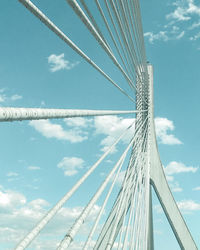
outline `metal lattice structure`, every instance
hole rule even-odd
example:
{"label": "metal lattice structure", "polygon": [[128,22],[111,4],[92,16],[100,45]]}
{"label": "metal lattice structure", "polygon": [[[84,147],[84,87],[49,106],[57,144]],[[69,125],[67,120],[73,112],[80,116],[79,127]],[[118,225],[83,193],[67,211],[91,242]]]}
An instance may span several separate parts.
{"label": "metal lattice structure", "polygon": [[[0,108],[0,121],[4,122],[13,121],[59,118],[94,116],[136,114],[135,123],[128,127],[116,141],[64,196],[24,238],[15,249],[20,250],[27,248],[40,232],[75,192],[87,179],[132,127],[135,126],[135,132],[128,145],[110,172],[106,177],[76,220],[72,225],[56,249],[67,249],[102,193],[107,187],[112,178],[112,184],[109,188],[96,220],[89,233],[83,249],[97,249],[108,250],[113,248],[114,244],[117,245],[117,249],[154,250],[153,235],[151,184],[154,189],[179,244],[182,250],[197,250],[196,245],[178,208],[167,183],[158,152],[154,124],[153,91],[153,68],[151,64],[147,63],[145,51],[139,3],[139,0],[103,0],[93,0],[101,17],[102,23],[98,24],[89,8],[89,1],[81,0],[66,0],[72,9],[85,25],[92,35],[124,77],[130,88],[130,95],[123,88],[106,73],[42,12],[29,0],[19,0],[28,10],[38,18],[53,32],[101,74],[116,88],[135,105],[135,110],[128,111],[88,110],[11,108]],[[123,164],[128,153],[131,153],[123,182],[115,201],[93,245],[91,243],[103,213]],[[101,25],[105,26],[110,37],[106,39],[101,30]],[[117,56],[112,52],[116,52]]]}

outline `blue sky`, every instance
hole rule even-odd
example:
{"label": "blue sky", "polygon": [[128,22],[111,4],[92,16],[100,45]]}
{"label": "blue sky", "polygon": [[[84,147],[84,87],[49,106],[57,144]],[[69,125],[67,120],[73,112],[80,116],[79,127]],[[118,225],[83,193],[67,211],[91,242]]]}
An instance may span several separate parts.
{"label": "blue sky", "polygon": [[[164,166],[169,184],[190,230],[199,248],[200,245],[199,235],[200,208],[199,132],[200,78],[199,62],[200,54],[200,5],[198,1],[192,0],[173,1],[141,0],[141,8],[147,59],[154,65],[154,90],[156,126],[160,156]],[[132,121],[132,116],[114,117],[75,119],[23,122],[1,123],[1,155],[0,162],[1,166],[0,185],[0,250],[12,249],[18,241],[65,193],[96,160]],[[133,109],[134,105],[88,64],[28,11],[16,0],[1,2],[0,28],[1,32],[0,47],[1,62],[0,71],[0,106],[87,109],[102,109],[125,110]],[[88,55],[127,91],[130,91],[124,79],[65,1],[35,1],[35,4]],[[91,193],[101,182],[112,166],[129,138],[125,138],[82,188],[66,205],[29,249],[54,249],[90,197]],[[155,239],[155,250],[164,249],[179,250],[179,248],[155,196],[153,200]],[[100,201],[92,211],[89,219],[81,230],[81,240],[88,231],[89,221],[93,221],[101,205]],[[97,14],[93,1],[88,1],[93,13]],[[117,183],[121,184],[124,168]],[[70,249],[79,249],[76,244]],[[116,192],[120,185],[116,185]],[[101,18],[97,17],[98,23]]]}

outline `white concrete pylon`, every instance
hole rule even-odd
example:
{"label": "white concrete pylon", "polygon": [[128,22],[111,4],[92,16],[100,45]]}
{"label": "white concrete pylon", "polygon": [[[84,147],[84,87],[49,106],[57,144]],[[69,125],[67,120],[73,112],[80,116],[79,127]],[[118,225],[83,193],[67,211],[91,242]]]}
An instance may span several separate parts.
{"label": "white concrete pylon", "polygon": [[148,65],[149,81],[150,86],[149,91],[149,98],[150,129],[150,144],[151,142],[150,149],[150,177],[151,183],[156,193],[162,207],[169,223],[182,250],[197,250],[197,247],[185,222],[177,205],[174,199],[170,189],[167,182],[157,148],[157,144],[156,140],[154,120],[153,109],[154,111],[153,104],[153,69],[152,65]]}

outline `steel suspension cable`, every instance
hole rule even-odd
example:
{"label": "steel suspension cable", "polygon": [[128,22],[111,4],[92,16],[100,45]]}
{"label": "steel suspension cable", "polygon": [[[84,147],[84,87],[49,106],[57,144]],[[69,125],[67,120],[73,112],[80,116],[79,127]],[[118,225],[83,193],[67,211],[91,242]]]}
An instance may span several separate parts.
{"label": "steel suspension cable", "polygon": [[[124,238],[123,249],[127,249],[126,248],[128,237],[129,232],[133,227],[129,225],[131,225],[131,222],[133,218],[133,206],[135,205],[136,193],[136,192],[138,185],[139,178],[136,177],[138,172],[140,173],[141,172],[144,170],[145,170],[145,163],[144,165],[142,159],[141,155],[143,151],[143,148],[141,148],[140,153],[139,151],[136,155],[136,161],[134,163],[134,167],[136,170],[135,177],[137,178],[137,182],[136,182],[134,187],[132,189],[131,201],[130,210],[129,208],[130,212],[129,219],[127,228],[126,229],[125,237]],[[144,135],[141,144],[141,146],[146,139]],[[147,127],[146,125],[145,131],[147,131]],[[129,240],[130,242],[131,245],[131,240]],[[135,213],[136,215],[136,210]],[[139,172],[138,170],[139,168]]]}
{"label": "steel suspension cable", "polygon": [[67,248],[70,244],[80,227],[83,223],[85,219],[91,210],[97,200],[102,193],[113,175],[117,169],[120,165],[124,158],[127,154],[129,150],[133,143],[133,140],[131,140],[131,141],[126,149],[122,155],[119,160],[106,178],[93,197],[83,211],[77,220],[74,224],[70,229],[64,238],[61,242],[57,249],[59,250],[63,250]]}
{"label": "steel suspension cable", "polygon": [[[138,181],[140,181],[138,186],[139,188],[138,194],[139,200],[137,203],[135,213],[136,214],[138,215],[135,218],[135,220],[133,228],[133,235],[135,235],[134,239],[133,237],[133,242],[134,244],[133,249],[138,249],[138,245],[140,245],[139,238],[139,234],[140,236],[141,229],[144,225],[145,224],[141,223],[141,220],[143,216],[141,218],[142,212],[141,214],[142,208],[142,203],[144,207],[144,202],[142,202],[142,201],[144,194],[144,173],[145,169],[146,169],[146,164],[142,163],[140,164],[143,164],[145,167],[145,168],[143,168],[144,171],[140,171],[140,175],[139,176]],[[141,162],[145,161],[144,160],[144,157],[142,157]],[[143,186],[142,184],[143,182]],[[140,250],[140,247],[139,248]]]}
{"label": "steel suspension cable", "polygon": [[112,191],[114,186],[116,182],[120,172],[125,159],[125,156],[123,160],[121,163],[115,176],[111,186],[106,196],[102,206],[98,215],[92,229],[90,233],[83,249],[84,250],[88,249],[88,247],[92,239],[92,237],[96,229],[100,219],[104,211],[104,209],[107,203]]}
{"label": "steel suspension cable", "polygon": [[92,235],[93,236],[99,222],[104,211],[105,206],[107,205],[108,199],[109,199],[114,186],[116,182],[120,172],[125,159],[125,156],[115,176],[111,186],[108,192],[108,194],[107,194],[102,206],[97,217],[92,229],[84,246],[83,250],[89,249],[88,248],[92,239]]}
{"label": "steel suspension cable", "polygon": [[51,30],[67,44],[77,53],[84,59],[99,72],[121,92],[128,97],[131,101],[135,103],[135,100],[130,96],[113,80],[97,65],[74,43],[52,22],[51,22],[49,18],[42,13],[30,0],[18,0],[29,10],[38,18]]}
{"label": "steel suspension cable", "polygon": [[85,14],[79,5],[76,0],[66,0],[72,8],[82,21],[97,41],[99,44],[105,51],[113,62],[121,72],[127,81],[129,85],[134,87],[135,91],[137,91],[136,86],[135,88],[134,84],[129,77],[117,60],[108,47],[98,33]]}
{"label": "steel suspension cable", "polygon": [[[110,3],[116,18],[116,20],[118,24],[122,37],[122,38],[124,42],[129,55],[130,55],[130,57],[136,71],[137,72],[138,68],[137,70],[137,65],[135,61],[134,56],[131,51],[129,44],[123,30],[121,21],[119,16],[115,5],[113,1],[114,0],[109,0]],[[135,87],[135,83],[133,86],[137,94],[138,93],[142,97],[145,103],[146,103],[146,102],[140,92],[138,90],[136,85]]]}
{"label": "steel suspension cable", "polygon": [[[98,0],[95,0],[95,1],[97,8],[98,9],[101,16],[106,27],[108,32],[115,47],[119,56],[126,71],[130,78],[134,81],[134,75],[132,74],[132,70],[131,70],[129,65],[128,64],[126,56],[122,46],[121,44],[122,52],[122,53],[121,53],[118,45],[115,40],[114,36],[109,25],[104,13]],[[124,55],[125,59],[124,61],[123,57]],[[126,64],[125,62],[126,59]],[[123,55],[121,54],[123,53]]]}
{"label": "steel suspension cable", "polygon": [[[141,160],[141,156],[139,151],[134,150],[132,156],[130,157],[134,158],[136,155],[136,158],[134,162],[132,167],[130,168],[131,164],[129,167],[129,169],[132,169],[132,176],[130,179],[131,181],[131,187],[130,189],[132,194],[130,199],[131,203],[129,204],[132,204],[129,209],[131,213],[133,212],[132,205],[136,204],[135,203],[136,197],[136,192],[138,184],[138,177],[137,179],[138,172],[140,168],[139,165],[140,167],[139,161]],[[123,232],[121,232],[120,235],[120,240],[118,246],[120,246],[121,245],[122,235]],[[122,227],[123,229],[125,226],[125,213],[124,215]],[[139,143],[139,148],[141,144],[142,145],[144,139],[145,139],[143,135],[143,138]],[[145,129],[146,131],[147,127],[147,125]],[[125,243],[122,245],[125,246]],[[128,228],[129,230],[129,226],[128,224]],[[126,233],[127,235],[127,231],[126,229]],[[133,169],[134,169],[136,170],[133,171]],[[137,145],[138,147],[138,144],[136,144]],[[136,179],[136,183],[135,181]]]}
{"label": "steel suspension cable", "polygon": [[[135,42],[136,46],[137,53],[140,59],[141,64],[143,64],[143,60],[142,56],[143,57],[141,52],[140,50],[139,41],[138,41],[134,25],[132,19],[133,12],[131,16],[131,14],[130,9],[128,5],[128,1],[126,0],[124,2],[123,0],[125,11],[127,13],[127,17],[129,20],[130,26],[130,30],[132,30],[133,37]],[[143,68],[143,65],[140,66]]]}
{"label": "steel suspension cable", "polygon": [[[116,0],[117,11],[122,24],[124,28],[124,33],[126,37],[130,48],[133,53],[133,58],[135,58],[135,64],[137,65],[136,69],[137,75],[141,75],[142,73],[140,66],[141,63],[140,62],[137,55],[135,47],[133,43],[133,39],[132,39],[130,27],[127,17],[128,16],[126,12],[125,13],[125,9],[123,1],[119,0],[117,2]],[[120,17],[121,15],[121,19]]]}
{"label": "steel suspension cable", "polygon": [[[99,243],[99,239],[100,239],[105,236],[101,236],[103,235],[105,230],[106,230],[107,235],[108,233],[111,229],[110,228],[111,224],[109,224],[110,218],[111,215],[112,218],[110,219],[113,220],[113,216],[117,214],[116,210],[118,210],[118,206],[122,204],[121,201],[121,200],[123,196],[122,190],[124,193],[124,189],[122,189],[118,195],[118,198],[116,200],[115,205],[114,203],[113,211],[112,210],[111,211],[110,215],[108,217],[107,222],[105,224],[104,228],[102,230],[101,234],[100,234],[98,239],[96,243],[95,249],[98,249],[100,246],[99,245],[101,241]],[[136,140],[141,128],[143,127],[141,125],[140,129],[138,126],[137,129],[134,135],[134,141]],[[125,179],[129,177],[128,176],[126,173],[125,178]],[[115,222],[114,227],[116,227],[117,223],[116,224]],[[147,121],[144,121],[144,125],[145,123]],[[125,180],[122,182],[125,183]],[[126,189],[126,186],[123,187]],[[113,214],[113,213],[114,210],[114,215]],[[117,219],[119,218],[118,216]],[[114,230],[113,228],[112,231]],[[105,228],[107,229],[104,229]],[[110,237],[109,238],[110,240]]]}
{"label": "steel suspension cable", "polygon": [[[138,14],[137,12],[136,1],[129,0],[130,6],[131,11],[133,15],[131,16],[133,17],[136,29],[136,33],[138,38],[140,47],[140,51],[142,52],[143,62],[144,67],[145,65],[145,72],[147,73],[146,59],[144,43],[143,33],[141,24],[141,20],[139,20]],[[138,24],[140,21],[140,25]]]}
{"label": "steel suspension cable", "polygon": [[[113,1],[111,1],[113,0],[109,1],[114,14],[116,20],[119,28],[120,32],[125,48],[126,51],[129,58],[129,62],[133,69],[136,70],[136,66],[137,67],[133,56],[129,47],[128,42],[124,33],[121,21],[118,14],[117,10]],[[109,6],[107,2],[107,0],[105,0],[106,5],[109,10],[110,14],[111,12]]]}
{"label": "steel suspension cable", "polygon": [[0,107],[0,122],[11,121],[33,120],[46,119],[53,119],[66,118],[79,117],[98,116],[115,115],[136,114],[142,112],[147,112],[147,110],[141,111],[125,111],[103,110],[90,110],[58,109],[52,109],[44,108],[46,109],[38,108],[22,108],[4,107]]}
{"label": "steel suspension cable", "polygon": [[121,40],[120,35],[115,24],[111,11],[107,2],[107,0],[104,0],[105,4],[106,7],[110,18],[112,24],[116,35],[121,48],[127,64],[129,69],[129,72],[131,72],[131,77],[132,75],[133,79],[137,79],[136,78],[134,71],[134,67],[131,66],[130,57],[128,60],[129,55],[127,50],[126,49],[123,45]]}
{"label": "steel suspension cable", "polygon": [[66,202],[81,185],[94,171],[99,165],[113,149],[118,143],[125,135],[130,128],[131,128],[133,124],[131,124],[118,138],[108,149],[99,159],[80,179],[79,180],[72,188],[72,189],[65,194],[60,201],[58,201],[56,205],[45,215],[42,219],[26,236],[18,245],[15,249],[18,250],[22,250],[26,248],[33,240],[46,225],[54,216]]}
{"label": "steel suspension cable", "polygon": [[111,49],[108,44],[108,43],[103,35],[103,34],[100,29],[94,18],[87,5],[85,2],[85,0],[80,0],[81,3],[85,10],[87,14],[90,19],[91,23],[92,23],[96,30],[99,34],[100,36],[104,41],[109,49],[111,50]]}
{"label": "steel suspension cable", "polygon": [[[130,244],[130,249],[135,249],[135,247],[133,245],[135,241],[134,233],[135,229],[135,228],[133,225],[131,228],[131,234],[130,232],[131,236],[130,241],[131,246]],[[141,172],[147,168],[146,163],[143,163],[142,166]],[[137,179],[137,184],[136,184],[138,187],[138,183],[139,179]],[[134,211],[135,215],[136,215],[137,211],[136,210]],[[135,203],[135,196],[134,198],[134,205]],[[134,217],[136,218],[136,216]]]}
{"label": "steel suspension cable", "polygon": [[[127,27],[126,18],[123,14],[122,9],[118,7],[118,9],[117,6],[118,6],[117,1],[114,4],[113,0],[109,0],[110,3],[116,18],[121,34],[124,42],[132,60],[134,67],[135,70],[138,71],[137,67],[138,63],[137,62],[137,58],[135,54],[134,47],[133,50],[131,49],[130,44],[131,40],[129,38],[129,33],[127,31]],[[122,16],[123,18],[124,16],[124,20],[123,21],[120,17],[120,12]],[[124,6],[119,6],[122,7]]]}
{"label": "steel suspension cable", "polygon": [[[129,200],[125,198],[125,194],[122,194],[119,201],[118,206],[118,208],[116,214],[117,220],[116,220],[112,230],[111,234],[109,238],[109,242],[107,243],[106,250],[107,250],[111,249],[113,240],[114,240],[115,233],[117,228],[117,226],[121,217],[122,211],[124,211],[123,208],[122,203],[123,205],[123,198],[125,201]],[[126,186],[126,178],[124,182],[125,184],[125,188]],[[143,124],[144,125],[146,121],[146,119]],[[122,191],[125,190],[123,187]],[[128,174],[126,177],[127,179]],[[143,127],[142,125],[141,127]],[[138,131],[140,131],[139,129]]]}

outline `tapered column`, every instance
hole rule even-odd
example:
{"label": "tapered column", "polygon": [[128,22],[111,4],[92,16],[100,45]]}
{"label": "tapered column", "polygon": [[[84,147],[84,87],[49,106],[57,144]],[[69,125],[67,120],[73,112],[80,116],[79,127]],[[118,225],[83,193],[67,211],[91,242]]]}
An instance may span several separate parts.
{"label": "tapered column", "polygon": [[184,220],[176,203],[167,182],[161,161],[160,160],[158,152],[156,139],[155,130],[153,111],[153,69],[152,65],[148,65],[149,79],[150,88],[149,91],[150,106],[151,110],[150,111],[151,115],[150,128],[150,137],[151,135],[150,142],[151,143],[150,150],[150,175],[151,183],[153,186],[162,207],[169,223],[180,246],[181,250],[197,250],[197,247]]}

